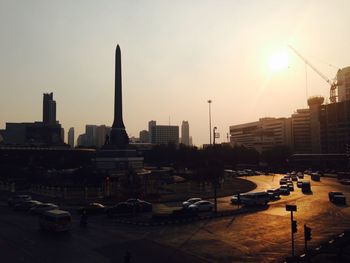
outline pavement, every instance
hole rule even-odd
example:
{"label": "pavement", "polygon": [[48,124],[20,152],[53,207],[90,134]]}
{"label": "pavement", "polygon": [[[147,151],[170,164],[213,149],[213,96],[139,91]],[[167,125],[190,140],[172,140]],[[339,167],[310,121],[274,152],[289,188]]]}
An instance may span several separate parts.
{"label": "pavement", "polygon": [[[0,202],[0,256],[1,262],[106,262],[124,262],[124,256],[128,250],[131,256],[131,263],[142,262],[283,262],[285,258],[291,254],[291,246],[290,213],[285,210],[285,204],[296,204],[297,208],[294,217],[298,224],[298,231],[295,235],[295,246],[296,254],[302,254],[304,249],[303,224],[307,224],[312,230],[312,239],[308,245],[310,249],[314,249],[350,227],[350,206],[337,206],[328,201],[328,191],[343,191],[350,201],[350,186],[339,184],[335,178],[321,178],[320,182],[311,181],[313,194],[309,195],[302,194],[300,188],[295,187],[295,191],[289,196],[283,196],[280,200],[270,203],[265,210],[201,221],[178,225],[150,226],[138,226],[119,223],[115,220],[102,216],[89,217],[88,229],[79,228],[79,216],[73,211],[73,227],[69,233],[61,235],[54,235],[40,231],[38,227],[38,221],[36,217],[9,209],[4,201]],[[263,190],[278,187],[280,175],[273,176],[254,176],[246,178],[257,184],[257,190]],[[219,210],[231,209],[234,207],[229,202],[230,196],[219,198]],[[163,204],[161,209],[175,209],[181,202],[168,204]],[[304,180],[311,180],[308,176]]]}

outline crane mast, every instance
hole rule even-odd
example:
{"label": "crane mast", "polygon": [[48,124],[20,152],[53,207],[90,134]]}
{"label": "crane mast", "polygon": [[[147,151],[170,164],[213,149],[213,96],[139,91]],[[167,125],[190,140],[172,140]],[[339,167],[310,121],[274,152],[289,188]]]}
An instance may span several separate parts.
{"label": "crane mast", "polygon": [[331,103],[335,103],[336,101],[336,96],[337,98],[336,92],[337,84],[329,79],[328,77],[321,72],[311,63],[298,52],[295,48],[290,45],[287,46],[291,49],[291,50],[295,52],[296,55],[300,58],[311,68],[321,77],[331,86],[330,89],[330,101]]}

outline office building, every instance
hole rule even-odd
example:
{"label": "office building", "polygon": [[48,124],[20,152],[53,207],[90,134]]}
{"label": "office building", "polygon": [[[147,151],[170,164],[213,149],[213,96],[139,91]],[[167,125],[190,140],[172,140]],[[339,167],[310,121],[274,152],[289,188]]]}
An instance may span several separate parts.
{"label": "office building", "polygon": [[282,145],[291,146],[292,141],[291,126],[291,122],[290,118],[262,118],[258,121],[244,124],[230,126],[230,141],[231,145],[243,146],[247,148],[253,148],[260,152],[271,148],[278,145]]}
{"label": "office building", "polygon": [[43,94],[43,122],[23,123],[6,123],[6,128],[1,132],[3,139],[3,144],[10,145],[19,145],[42,146],[60,146],[64,145],[64,130],[56,119],[56,103],[53,99],[53,93],[48,94]]}
{"label": "office building", "polygon": [[72,149],[73,147],[74,149],[74,138],[75,140],[74,133],[74,129],[75,128],[71,127],[68,132],[68,143]]}
{"label": "office building", "polygon": [[44,93],[43,96],[43,123],[47,125],[55,125],[56,123],[56,101],[53,100],[53,93]]}
{"label": "office building", "polygon": [[152,125],[151,128],[151,143],[160,145],[163,144],[176,144],[176,146],[179,142],[179,126],[163,125]]}
{"label": "office building", "polygon": [[189,127],[189,125],[188,121],[183,121],[181,127],[181,143],[188,146],[190,145]]}
{"label": "office building", "polygon": [[149,142],[153,141],[152,140],[152,127],[155,127],[156,125],[156,121],[152,120],[150,122],[149,120],[148,126],[149,138]]}

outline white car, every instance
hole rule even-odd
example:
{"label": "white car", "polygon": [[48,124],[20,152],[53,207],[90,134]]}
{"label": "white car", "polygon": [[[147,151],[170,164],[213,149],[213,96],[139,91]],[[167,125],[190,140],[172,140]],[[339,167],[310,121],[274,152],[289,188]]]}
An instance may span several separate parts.
{"label": "white car", "polygon": [[191,198],[186,201],[182,203],[183,208],[187,208],[191,205],[199,201],[203,201],[202,200],[201,198]]}
{"label": "white car", "polygon": [[204,200],[200,200],[202,201],[199,201],[195,203],[190,205],[188,208],[192,210],[199,211],[212,211],[214,207],[214,204],[212,202]]}
{"label": "white car", "polygon": [[40,204],[30,209],[29,212],[33,214],[37,214],[39,215],[45,212],[45,211],[56,210],[60,208],[56,205],[51,203],[43,203],[41,204]]}

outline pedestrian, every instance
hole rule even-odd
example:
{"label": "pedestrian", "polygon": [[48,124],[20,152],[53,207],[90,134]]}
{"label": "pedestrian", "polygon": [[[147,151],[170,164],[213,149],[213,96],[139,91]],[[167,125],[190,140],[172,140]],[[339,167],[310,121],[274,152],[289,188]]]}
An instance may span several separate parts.
{"label": "pedestrian", "polygon": [[83,210],[82,213],[80,221],[80,226],[82,227],[86,227],[87,225],[87,215],[86,210]]}
{"label": "pedestrian", "polygon": [[127,250],[124,256],[124,263],[131,263],[131,255],[129,251]]}

